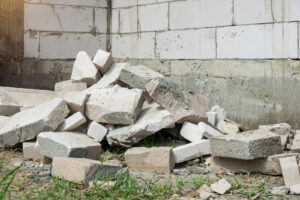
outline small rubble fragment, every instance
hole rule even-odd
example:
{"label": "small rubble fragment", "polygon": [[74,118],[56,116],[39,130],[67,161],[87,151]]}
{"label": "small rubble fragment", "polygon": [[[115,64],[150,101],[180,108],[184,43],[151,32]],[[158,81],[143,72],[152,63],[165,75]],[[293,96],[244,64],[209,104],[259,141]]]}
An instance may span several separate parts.
{"label": "small rubble fragment", "polygon": [[258,130],[254,130],[236,134],[234,135],[225,135],[221,137],[214,137],[210,139],[211,154],[214,156],[240,159],[243,160],[251,160],[257,158],[263,158],[267,157],[271,155],[282,153],[281,145],[280,136],[268,131],[259,129]]}
{"label": "small rubble fragment", "polygon": [[206,112],[207,117],[208,119],[208,123],[209,123],[213,126],[217,125],[216,124],[217,117],[217,113],[215,112],[208,111],[210,112]]}
{"label": "small rubble fragment", "polygon": [[225,110],[220,106],[218,105],[213,106],[210,110],[210,112],[215,112],[216,114],[216,121],[215,126],[218,126],[219,123],[225,120],[227,114]]}
{"label": "small rubble fragment", "polygon": [[104,138],[106,135],[108,130],[107,129],[107,128],[102,125],[98,123],[93,121],[94,122],[91,122],[88,126],[87,134],[96,141],[101,142]]}
{"label": "small rubble fragment", "polygon": [[225,136],[224,135],[224,134],[205,123],[204,122],[200,122],[198,125],[198,128],[203,135],[205,137],[209,139],[213,137]]}
{"label": "small rubble fragment", "polygon": [[180,131],[180,135],[184,138],[191,142],[196,142],[202,140],[203,136],[203,132],[199,129],[197,125],[189,122],[184,122],[182,127]]}
{"label": "small rubble fragment", "polygon": [[211,190],[221,195],[225,194],[227,191],[231,189],[231,184],[229,183],[228,182],[226,179],[220,179],[220,180],[213,184],[212,184],[210,188],[211,188]]}
{"label": "small rubble fragment", "polygon": [[88,99],[88,95],[83,92],[73,91],[74,92],[69,92],[65,95],[64,99],[68,105],[69,108],[71,113],[82,112],[80,113],[85,113],[85,105]]}
{"label": "small rubble fragment", "polygon": [[275,187],[271,190],[271,194],[280,195],[284,195],[288,194],[289,190],[289,188],[285,186],[278,186],[280,187]]}
{"label": "small rubble fragment", "polygon": [[205,200],[210,198],[213,197],[213,193],[211,191],[210,187],[207,185],[205,184],[201,186],[197,192],[199,193],[200,198]]}
{"label": "small rubble fragment", "polygon": [[43,132],[38,135],[35,150],[41,154],[48,157],[52,158],[57,157],[66,157],[87,158],[97,160],[101,152],[101,144],[88,137],[86,134],[67,132]]}
{"label": "small rubble fragment", "polygon": [[35,147],[36,142],[23,142],[23,156],[25,160],[31,160],[29,159],[36,160],[43,160],[44,158],[44,156],[40,154],[34,149]]}
{"label": "small rubble fragment", "polygon": [[105,51],[100,49],[99,48],[93,60],[93,62],[96,66],[97,68],[101,73],[103,75],[108,71],[113,62],[113,57],[112,59],[111,53]]}
{"label": "small rubble fragment", "polygon": [[72,80],[65,80],[67,81],[57,82],[55,85],[55,91],[57,94],[57,96],[64,98],[64,97],[68,92],[75,91],[79,92],[84,90],[87,89],[87,84],[84,82],[72,82]]}
{"label": "small rubble fragment", "polygon": [[281,168],[284,181],[286,187],[289,187],[298,184],[300,184],[300,176],[298,167],[296,157],[294,156],[291,157],[281,158],[279,160]]}
{"label": "small rubble fragment", "polygon": [[296,133],[294,137],[294,139],[292,143],[291,150],[293,152],[295,152],[300,153],[300,134]]}
{"label": "small rubble fragment", "polygon": [[150,148],[140,147],[133,147],[135,148],[128,149],[125,153],[125,162],[130,170],[156,172],[170,173],[172,169],[173,169],[175,165],[172,150],[172,148],[166,147],[154,147]]}
{"label": "small rubble fragment", "polygon": [[298,184],[297,184],[290,186],[290,194],[296,195],[300,195],[300,183]]}
{"label": "small rubble fragment", "polygon": [[289,135],[291,131],[291,126],[289,124],[285,123],[280,123],[278,124],[273,124],[265,125],[261,125],[260,124],[259,129],[267,130],[271,132],[273,132],[279,135]]}
{"label": "small rubble fragment", "polygon": [[155,101],[172,114],[176,123],[182,123],[186,121],[197,123],[201,121],[207,121],[206,112],[208,109],[208,99],[205,97],[198,94],[194,94],[187,91],[180,86],[170,81],[161,78],[157,78],[150,81],[146,84],[146,89],[149,94],[153,99]]}
{"label": "small rubble fragment", "polygon": [[66,119],[64,121],[57,130],[58,131],[62,132],[65,131],[71,131],[77,128],[82,125],[86,122],[86,118],[85,117],[81,112],[78,112],[70,116]]}
{"label": "small rubble fragment", "polygon": [[239,133],[239,127],[236,125],[229,122],[224,121],[220,121],[222,122],[219,122],[217,128],[222,132],[226,134],[235,134]]}

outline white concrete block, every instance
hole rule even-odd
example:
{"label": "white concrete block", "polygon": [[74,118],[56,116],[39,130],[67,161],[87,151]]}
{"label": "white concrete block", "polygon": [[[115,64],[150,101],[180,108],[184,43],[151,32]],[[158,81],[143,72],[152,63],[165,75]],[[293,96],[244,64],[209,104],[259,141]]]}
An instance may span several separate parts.
{"label": "white concrete block", "polygon": [[209,123],[214,126],[216,125],[216,120],[217,114],[218,113],[214,112],[209,111],[211,112],[206,112],[206,113],[208,120]]}
{"label": "white concrete block", "polygon": [[132,58],[143,59],[149,58],[147,59],[155,58],[155,54],[154,50],[155,46],[155,33],[150,32],[148,33],[133,34],[119,35],[112,35],[112,53],[113,57],[120,58]]}
{"label": "white concrete block", "polygon": [[39,56],[39,32],[31,31],[25,31],[24,34],[24,57],[27,58],[38,58]]}
{"label": "white concrete block", "polygon": [[210,145],[209,140],[202,140],[197,142],[191,143],[174,148],[173,147],[173,152],[175,163],[179,163],[187,161],[192,159],[197,158],[201,156],[209,155],[210,153]]}
{"label": "white concrete block", "polygon": [[84,92],[74,91],[69,91],[64,97],[64,99],[68,105],[68,109],[69,108],[71,113],[74,113],[79,112],[84,113],[85,111],[85,104],[88,99],[88,95]]}
{"label": "white concrete block", "polygon": [[300,19],[300,11],[299,13],[300,7],[300,1],[298,0],[272,0],[273,15],[275,19],[276,22],[289,21],[299,21]]}
{"label": "white concrete block", "polygon": [[107,9],[101,8],[95,8],[95,20],[96,32],[101,33],[107,33]]}
{"label": "white concrete block", "polygon": [[52,4],[67,5],[82,6],[99,7],[107,7],[107,0],[71,0],[73,1],[67,0],[39,0],[43,3]]}
{"label": "white concrete block", "polygon": [[131,8],[121,9],[120,12],[120,19],[119,17],[120,23],[120,32],[123,33],[137,32],[138,31],[137,16],[137,7],[129,7]]}
{"label": "white concrete block", "polygon": [[126,7],[133,6],[137,5],[137,1],[139,0],[112,0],[112,8]]}
{"label": "white concrete block", "polygon": [[233,5],[231,0],[190,0],[186,1],[175,1],[170,3],[170,29],[172,30],[177,29],[192,28],[207,27],[211,27],[231,25],[233,17],[232,10]]}
{"label": "white concrete block", "polygon": [[158,56],[162,59],[206,59],[215,58],[216,54],[215,33],[215,29],[208,28],[210,29],[189,30],[177,31],[171,31],[159,33],[157,35],[156,44],[157,42],[156,51]]}
{"label": "white concrete block", "polygon": [[10,117],[5,116],[1,116],[0,114],[0,129],[4,126],[5,126],[8,121],[9,121]]}
{"label": "white concrete block", "polygon": [[282,23],[280,24],[253,25],[245,26],[238,26],[219,28],[217,30],[217,47],[218,45],[217,54],[217,58],[227,58],[225,59],[234,58],[252,59],[255,58],[298,58],[297,51],[297,23]]}
{"label": "white concrete block", "polygon": [[168,5],[167,3],[165,4],[157,4],[141,6],[138,7],[138,14],[139,12],[138,18],[140,27],[140,31],[151,31],[166,30],[168,27]]}
{"label": "white concrete block", "polygon": [[87,34],[71,33],[50,33],[44,32],[46,33],[41,33],[40,40],[40,58],[45,59],[68,59],[75,58],[78,52],[84,50],[90,55],[93,55],[99,48],[106,49],[106,35],[98,34],[100,35],[95,36],[91,34],[85,33]]}
{"label": "white concrete block", "polygon": [[180,132],[180,135],[184,138],[190,141],[191,142],[196,142],[202,140],[203,136],[203,132],[201,132],[197,125],[189,122],[184,122]]}
{"label": "white concrete block", "polygon": [[234,3],[234,18],[235,24],[248,24],[265,23],[269,23],[273,22],[272,10],[273,6],[271,0],[235,0]]}
{"label": "white concrete block", "polygon": [[64,120],[64,121],[57,130],[58,131],[69,131],[73,130],[77,128],[86,122],[86,118],[84,116],[81,112],[78,112],[74,114]]}
{"label": "white concrete block", "polygon": [[57,95],[58,96],[64,98],[67,93],[72,92],[79,92],[84,90],[87,89],[87,84],[84,82],[78,82],[76,83],[71,80],[69,80],[65,81],[57,82],[55,85],[55,91]]}
{"label": "white concrete block", "polygon": [[201,133],[203,133],[203,136],[209,139],[210,138],[214,137],[223,136],[224,134],[210,126],[203,122],[199,122],[198,127],[199,128]]}
{"label": "white concrete block", "polygon": [[25,160],[29,159],[36,160],[43,160],[44,158],[45,157],[34,150],[36,142],[23,142],[23,156]]}
{"label": "white concrete block", "polygon": [[112,9],[111,14],[111,33],[116,33],[120,31],[119,26],[119,20],[120,10],[118,9]]}
{"label": "white concrete block", "polygon": [[300,178],[299,171],[296,158],[297,157],[294,156],[290,157],[280,158],[279,160],[281,168],[284,181],[285,185],[285,186],[289,187],[293,185],[299,184],[300,182]]}
{"label": "white concrete block", "polygon": [[225,194],[227,191],[231,189],[231,185],[226,179],[222,179],[216,182],[217,183],[212,184],[210,188],[211,188],[211,190],[221,195]]}
{"label": "white concrete block", "polygon": [[107,129],[107,128],[102,125],[98,123],[93,121],[94,122],[91,122],[88,126],[88,128],[87,132],[88,136],[92,137],[95,141],[101,142],[104,138],[106,135],[108,130]]}
{"label": "white concrete block", "polygon": [[101,73],[103,76],[106,73],[111,66],[113,62],[113,60],[110,52],[107,52],[103,50],[99,49],[98,50],[93,60],[93,62],[97,68]]}

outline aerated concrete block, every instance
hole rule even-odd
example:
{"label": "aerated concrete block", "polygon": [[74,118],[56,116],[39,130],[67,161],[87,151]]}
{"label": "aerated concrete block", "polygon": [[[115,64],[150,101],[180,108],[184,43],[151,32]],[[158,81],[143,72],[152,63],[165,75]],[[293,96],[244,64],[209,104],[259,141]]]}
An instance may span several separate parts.
{"label": "aerated concrete block", "polygon": [[66,119],[65,120],[60,126],[57,131],[70,131],[75,129],[82,125],[86,122],[86,118],[85,117],[81,112],[77,112]]}
{"label": "aerated concrete block", "polygon": [[40,154],[34,149],[35,147],[36,142],[23,142],[23,156],[25,160],[29,159],[36,160],[43,160],[44,158],[44,156]]}
{"label": "aerated concrete block", "polygon": [[184,122],[184,123],[180,131],[180,135],[184,138],[191,142],[195,142],[200,141],[203,137],[203,132],[199,129],[197,125],[189,122]]}
{"label": "aerated concrete block", "polygon": [[107,129],[107,128],[102,125],[97,123],[98,122],[91,122],[88,126],[87,134],[96,141],[101,142],[106,135],[108,130]]}
{"label": "aerated concrete block", "polygon": [[281,167],[282,172],[284,181],[286,187],[289,187],[298,184],[300,184],[300,178],[299,169],[297,163],[296,157],[294,156],[292,157],[280,158],[279,160]]}
{"label": "aerated concrete block", "polygon": [[224,134],[205,123],[204,122],[201,122],[198,124],[198,128],[201,134],[202,132],[203,136],[209,139],[213,137],[223,136]]}
{"label": "aerated concrete block", "polygon": [[103,75],[108,71],[113,62],[113,60],[111,54],[111,53],[104,51],[100,49],[99,49],[96,54],[93,60],[93,62],[96,66],[97,68],[101,73]]}

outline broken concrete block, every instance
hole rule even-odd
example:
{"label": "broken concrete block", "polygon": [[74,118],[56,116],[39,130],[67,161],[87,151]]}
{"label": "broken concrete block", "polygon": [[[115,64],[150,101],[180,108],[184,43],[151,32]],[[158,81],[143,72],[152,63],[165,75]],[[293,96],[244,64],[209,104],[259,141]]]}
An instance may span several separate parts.
{"label": "broken concrete block", "polygon": [[217,125],[216,124],[216,120],[217,114],[218,113],[214,112],[208,111],[210,112],[206,112],[207,118],[208,118],[208,122],[213,126]]}
{"label": "broken concrete block", "polygon": [[202,140],[200,141],[191,143],[177,147],[173,149],[174,159],[175,163],[179,163],[183,162],[196,158],[203,156],[208,155],[212,152],[210,150],[210,145],[209,140]]}
{"label": "broken concrete block", "polygon": [[297,161],[295,156],[290,157],[280,158],[279,160],[282,172],[284,181],[286,187],[289,187],[293,185],[300,184],[300,177],[299,170],[297,165]]}
{"label": "broken concrete block", "polygon": [[43,132],[38,135],[37,142],[35,147],[36,151],[43,155],[51,158],[58,157],[66,157],[87,158],[97,160],[101,152],[101,144],[96,142],[85,134],[68,132]]}
{"label": "broken concrete block", "polygon": [[166,147],[154,147],[150,148],[140,147],[136,147],[134,148],[128,149],[125,153],[125,162],[130,170],[158,172],[170,173],[174,166],[175,166],[172,152],[172,148]]}
{"label": "broken concrete block", "polygon": [[221,137],[216,137],[210,138],[210,142],[211,152],[213,156],[226,157],[239,159],[244,160],[251,160],[257,158],[262,158],[267,157],[271,155],[282,153],[280,137],[274,133],[264,130],[259,129],[257,130],[249,131],[232,135],[225,135]]}
{"label": "broken concrete block", "polygon": [[44,90],[28,89],[21,88],[5,87],[0,87],[0,115],[7,116],[11,116],[16,113],[20,112],[20,108],[26,106],[34,107],[35,106],[51,100],[57,97],[55,92],[51,91]]}
{"label": "broken concrete block", "polygon": [[73,130],[77,128],[86,122],[86,118],[85,117],[81,112],[78,112],[70,116],[66,119],[64,121],[57,130],[58,131],[69,131]]}
{"label": "broken concrete block", "polygon": [[188,122],[184,122],[182,127],[180,131],[180,135],[184,138],[191,142],[196,142],[202,140],[203,134],[196,124],[195,124]]}
{"label": "broken concrete block", "polygon": [[205,184],[201,186],[197,192],[199,193],[200,198],[205,200],[210,198],[213,197],[213,193],[211,193],[211,190],[209,186]]}
{"label": "broken concrete block", "polygon": [[79,92],[84,90],[87,89],[87,84],[84,82],[72,82],[72,80],[67,80],[65,81],[59,82],[55,84],[55,91],[57,94],[57,96],[64,98],[64,97],[68,92],[75,91]]}
{"label": "broken concrete block", "polygon": [[119,80],[125,83],[131,87],[134,88],[138,88],[144,90],[147,83],[149,81],[156,78],[164,78],[164,74],[163,76],[162,74],[142,65],[127,65],[129,66],[125,66],[121,71],[120,77]]}
{"label": "broken concrete block", "polygon": [[219,181],[211,185],[211,190],[221,195],[225,194],[227,191],[231,189],[231,184],[225,179],[220,179]]}
{"label": "broken concrete block", "polygon": [[186,121],[197,123],[201,121],[207,121],[206,112],[208,109],[208,99],[198,94],[194,94],[187,91],[181,87],[170,81],[161,78],[157,78],[147,82],[146,87],[147,91],[154,101],[161,105],[164,108],[170,112],[173,116],[176,123],[182,123]]}
{"label": "broken concrete block", "polygon": [[292,152],[296,152],[300,153],[300,134],[295,134],[294,139],[292,143],[291,150]]}
{"label": "broken concrete block", "polygon": [[87,94],[83,92],[73,91],[74,92],[69,92],[65,95],[64,99],[68,105],[69,108],[71,113],[82,112],[80,113],[85,113],[85,105],[88,99],[88,95]]}
{"label": "broken concrete block", "polygon": [[278,154],[270,156],[267,158],[259,158],[251,160],[244,160],[229,158],[217,157],[213,157],[211,160],[211,164],[210,166],[213,172],[221,174],[236,173],[234,174],[253,173],[260,173],[270,175],[280,175],[282,174],[280,165],[279,160],[281,158],[296,156],[297,161],[299,161],[300,159],[300,154],[298,153],[284,153],[282,154]]}
{"label": "broken concrete block", "polygon": [[265,125],[261,125],[260,124],[259,129],[268,130],[268,131],[273,132],[279,135],[286,135],[290,134],[291,130],[291,126],[289,124],[285,123],[281,123],[277,124],[273,124]]}
{"label": "broken concrete block", "polygon": [[91,59],[87,53],[83,51],[82,51],[77,54],[76,59],[74,63],[72,72],[71,79],[74,82],[86,82],[88,86],[90,86],[94,84],[98,81],[100,77],[100,72],[99,74],[98,70],[92,62]]}
{"label": "broken concrete block", "polygon": [[224,134],[205,123],[204,122],[200,122],[198,125],[198,128],[203,135],[205,137],[209,139],[213,137],[225,136],[224,135]]}
{"label": "broken concrete block", "polygon": [[9,121],[10,117],[4,116],[0,116],[0,129]]}
{"label": "broken concrete block", "polygon": [[121,144],[130,145],[138,143],[141,140],[159,131],[164,128],[166,128],[174,124],[174,121],[172,116],[168,111],[163,109],[159,104],[153,102],[149,105],[145,102],[141,113],[134,125],[118,128],[108,132],[107,139],[110,145],[119,145]]}
{"label": "broken concrete block", "polygon": [[25,160],[31,159],[34,160],[43,160],[44,158],[44,156],[40,154],[34,149],[35,147],[36,142],[23,142],[23,156]]}
{"label": "broken concrete block", "polygon": [[137,117],[141,112],[144,100],[144,95],[142,90],[138,89],[131,89],[123,88],[117,85],[111,88],[105,88],[93,90],[92,94],[86,104],[86,114],[89,119],[98,122],[116,124],[130,125],[135,123]]}
{"label": "broken concrete block", "polygon": [[102,125],[97,123],[98,122],[91,122],[88,126],[87,134],[96,141],[101,142],[106,135],[107,133],[107,128]]}
{"label": "broken concrete block", "polygon": [[210,112],[215,112],[216,114],[216,121],[215,125],[217,126],[219,123],[220,122],[225,120],[227,114],[225,110],[220,106],[218,105],[213,106],[210,110]]}
{"label": "broken concrete block", "polygon": [[103,75],[107,72],[111,65],[112,65],[113,61],[111,54],[111,53],[104,51],[100,49],[99,49],[96,54],[93,60],[93,62],[96,66],[97,68],[101,73]]}
{"label": "broken concrete block", "polygon": [[298,184],[297,184],[290,186],[289,191],[290,189],[290,194],[299,195],[300,195],[300,183]]}
{"label": "broken concrete block", "polygon": [[239,127],[236,125],[229,122],[224,121],[220,121],[217,126],[218,129],[222,132],[226,134],[235,134],[239,132]]}
{"label": "broken concrete block", "polygon": [[39,105],[31,109],[26,110],[18,113],[12,116],[8,122],[4,125],[0,131],[0,147],[10,147],[15,145],[21,142],[27,141],[36,138],[39,133],[43,131],[52,131],[56,130],[58,126],[62,123],[69,112],[68,106],[64,100],[60,98],[56,98],[52,100]]}

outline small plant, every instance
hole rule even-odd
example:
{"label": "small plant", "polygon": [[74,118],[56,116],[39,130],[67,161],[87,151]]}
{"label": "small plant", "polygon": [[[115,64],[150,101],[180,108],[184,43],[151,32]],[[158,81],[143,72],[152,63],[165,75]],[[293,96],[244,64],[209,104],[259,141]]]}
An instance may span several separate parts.
{"label": "small plant", "polygon": [[[7,194],[9,188],[13,181],[14,181],[15,177],[19,170],[22,165],[20,166],[19,166],[15,168],[5,175],[0,181],[0,200],[3,200]],[[1,163],[1,169],[2,167],[2,161]]]}

